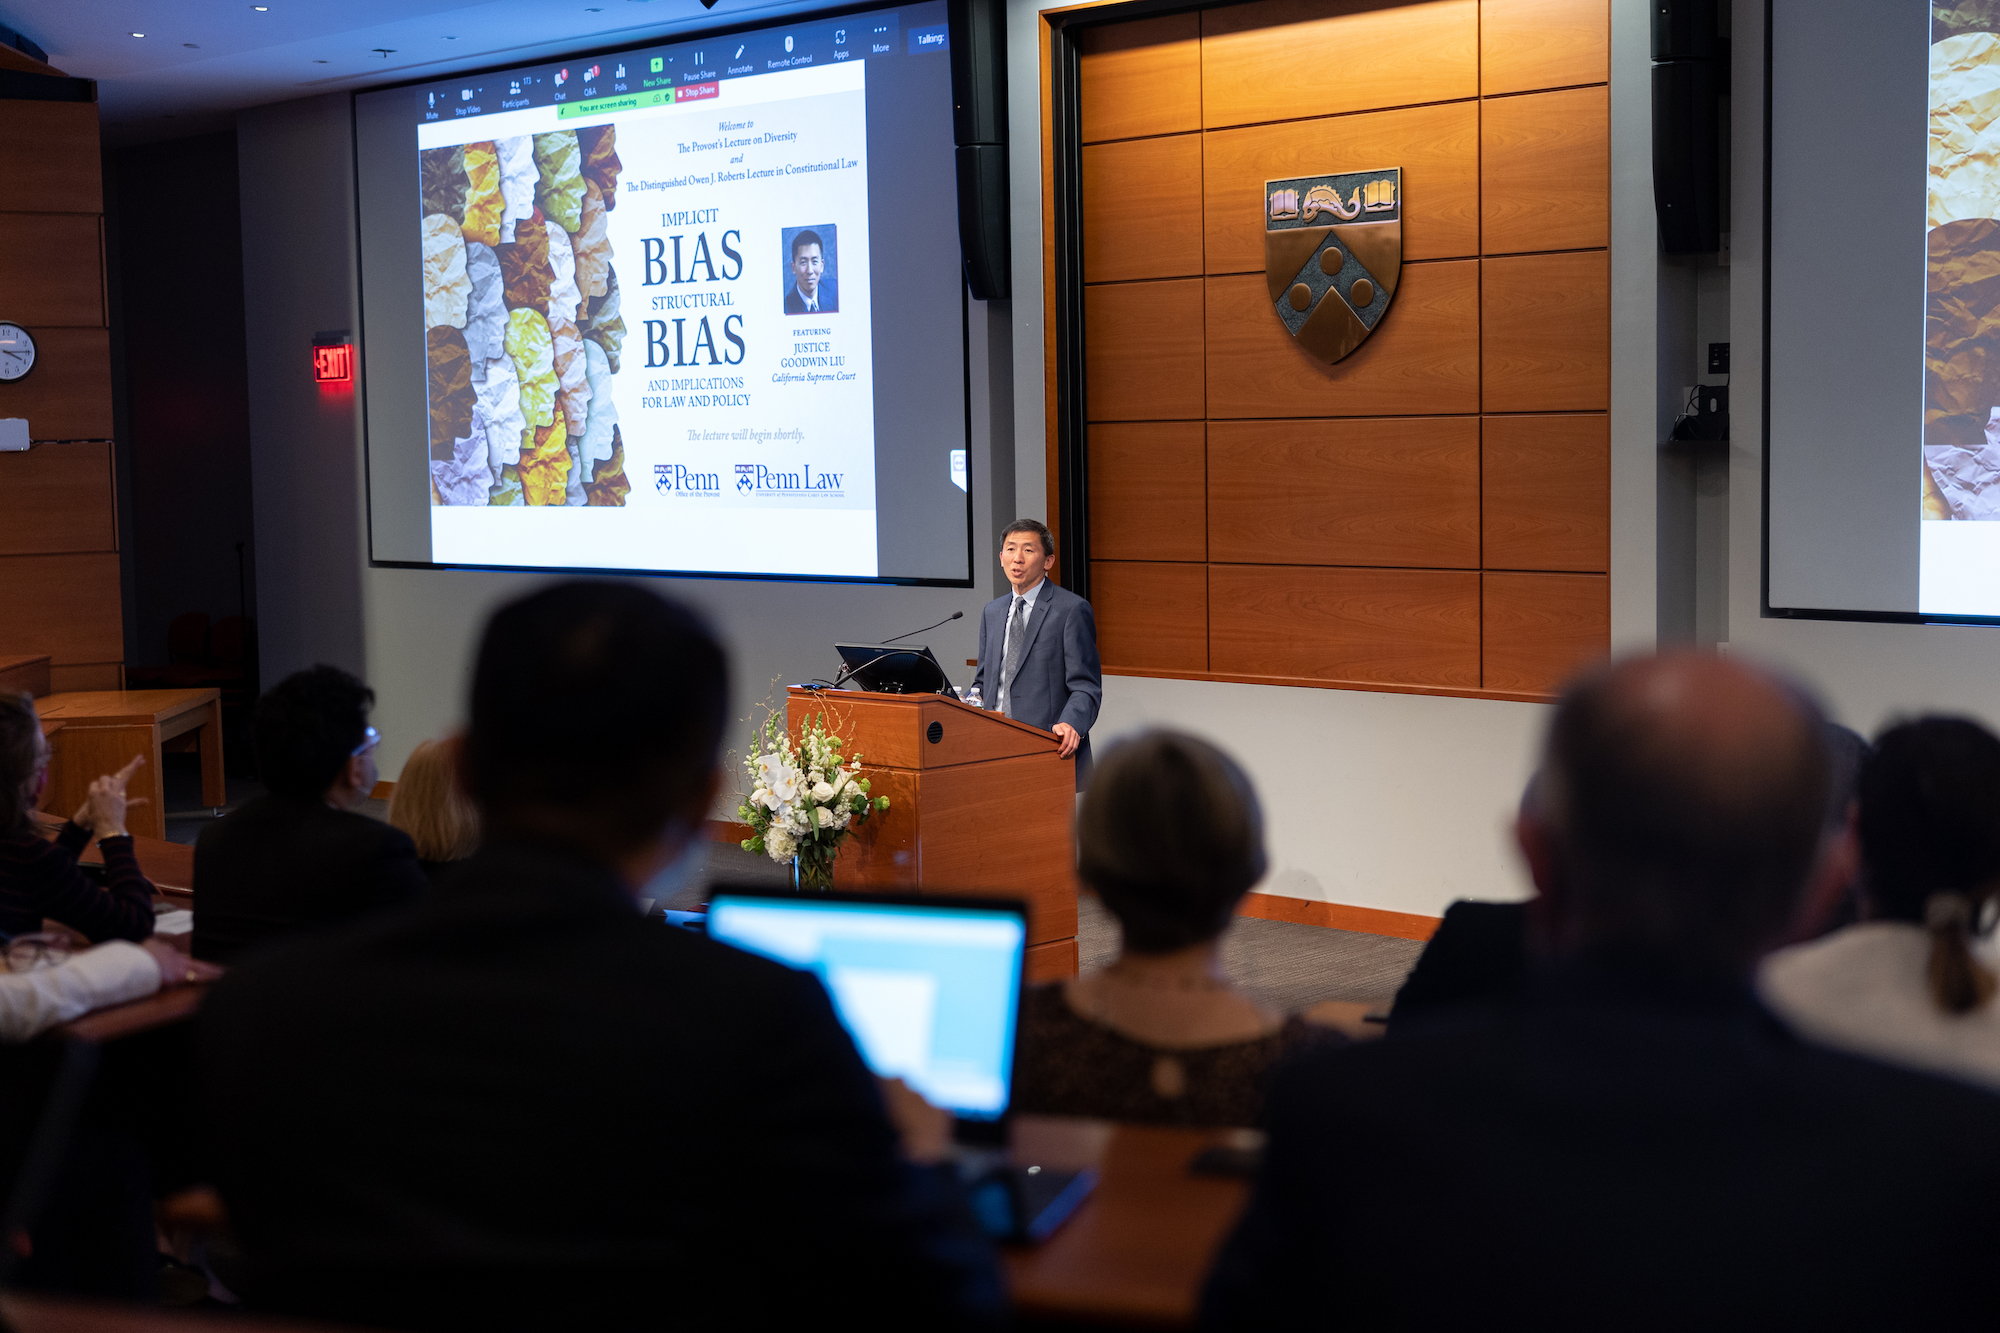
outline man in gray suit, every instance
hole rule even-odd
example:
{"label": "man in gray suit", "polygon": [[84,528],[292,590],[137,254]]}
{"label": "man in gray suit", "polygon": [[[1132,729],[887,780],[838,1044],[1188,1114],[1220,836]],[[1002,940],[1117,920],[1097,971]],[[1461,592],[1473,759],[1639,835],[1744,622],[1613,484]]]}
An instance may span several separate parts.
{"label": "man in gray suit", "polygon": [[1102,690],[1093,611],[1088,602],[1046,578],[1055,561],[1054,538],[1044,524],[1023,518],[1005,528],[1000,561],[1014,591],[989,603],[981,614],[979,664],[973,679],[986,707],[1055,733],[1061,738],[1060,757],[1077,759],[1077,788],[1085,786],[1090,760],[1089,731],[1100,709]]}

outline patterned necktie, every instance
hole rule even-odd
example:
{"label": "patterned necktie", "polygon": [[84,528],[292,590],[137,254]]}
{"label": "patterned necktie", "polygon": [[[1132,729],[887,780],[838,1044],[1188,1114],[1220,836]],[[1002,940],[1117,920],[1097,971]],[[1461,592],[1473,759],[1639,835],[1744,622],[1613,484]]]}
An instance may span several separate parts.
{"label": "patterned necktie", "polygon": [[1026,598],[1016,595],[1007,624],[1001,679],[1003,693],[1007,696],[1006,705],[1002,711],[1011,717],[1011,686],[1018,670],[1025,646],[1025,617]]}

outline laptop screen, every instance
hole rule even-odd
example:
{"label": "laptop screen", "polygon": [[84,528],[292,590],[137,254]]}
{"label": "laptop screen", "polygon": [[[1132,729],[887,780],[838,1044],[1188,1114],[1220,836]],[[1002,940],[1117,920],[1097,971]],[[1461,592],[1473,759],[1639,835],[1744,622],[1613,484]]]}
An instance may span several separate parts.
{"label": "laptop screen", "polygon": [[932,1103],[968,1120],[996,1120],[1009,1104],[1026,930],[1021,913],[1007,908],[766,897],[720,892],[711,899],[707,924],[710,937],[818,975],[868,1066],[880,1076],[901,1078]]}

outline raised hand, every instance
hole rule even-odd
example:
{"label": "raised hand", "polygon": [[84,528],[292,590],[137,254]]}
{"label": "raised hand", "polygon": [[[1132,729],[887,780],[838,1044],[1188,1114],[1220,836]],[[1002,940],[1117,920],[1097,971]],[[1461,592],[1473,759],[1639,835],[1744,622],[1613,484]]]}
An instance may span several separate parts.
{"label": "raised hand", "polygon": [[145,804],[147,798],[128,798],[126,792],[129,781],[144,762],[143,755],[135,757],[115,774],[101,776],[91,782],[84,807],[79,812],[76,822],[91,829],[97,838],[126,836],[126,812],[133,806]]}

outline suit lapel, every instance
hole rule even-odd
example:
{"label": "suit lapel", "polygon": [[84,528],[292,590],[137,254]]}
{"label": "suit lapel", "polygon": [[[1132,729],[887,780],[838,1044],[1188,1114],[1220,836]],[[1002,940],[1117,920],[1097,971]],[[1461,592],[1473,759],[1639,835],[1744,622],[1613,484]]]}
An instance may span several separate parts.
{"label": "suit lapel", "polygon": [[[1022,664],[1024,665],[1037,640],[1042,627],[1055,609],[1057,587],[1050,581],[1045,583],[1028,618],[1025,641],[1022,651]],[[1004,664],[1004,649],[1002,659]]]}

